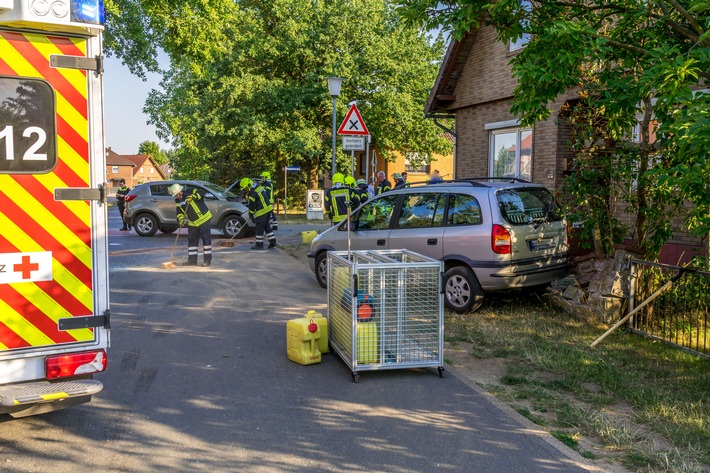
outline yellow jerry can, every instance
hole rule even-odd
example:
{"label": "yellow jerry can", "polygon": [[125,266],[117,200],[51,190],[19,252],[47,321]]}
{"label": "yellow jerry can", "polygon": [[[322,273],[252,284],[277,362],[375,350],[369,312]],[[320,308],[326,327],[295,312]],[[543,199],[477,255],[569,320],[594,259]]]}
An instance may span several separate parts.
{"label": "yellow jerry can", "polygon": [[378,348],[378,324],[374,322],[357,322],[357,364],[371,364],[378,363],[378,357],[379,353]]}
{"label": "yellow jerry can", "polygon": [[307,314],[303,318],[309,319],[313,319],[318,326],[320,331],[320,337],[318,341],[318,346],[320,353],[328,353],[329,349],[328,336],[328,320],[322,314],[317,312],[314,310],[309,310]]}
{"label": "yellow jerry can", "polygon": [[319,340],[321,336],[321,332],[319,327],[314,318],[300,318],[287,321],[287,354],[289,359],[302,365],[309,365],[321,362],[321,353],[319,349]]}

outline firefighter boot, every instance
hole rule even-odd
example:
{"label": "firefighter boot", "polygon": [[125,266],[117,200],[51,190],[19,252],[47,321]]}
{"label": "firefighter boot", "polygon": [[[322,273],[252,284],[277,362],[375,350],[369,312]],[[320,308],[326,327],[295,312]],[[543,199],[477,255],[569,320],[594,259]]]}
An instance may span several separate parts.
{"label": "firefighter boot", "polygon": [[269,240],[269,244],[268,247],[269,249],[274,248],[277,246],[275,237],[274,239]]}
{"label": "firefighter boot", "polygon": [[255,245],[250,248],[253,250],[262,250],[264,249],[263,242],[257,242],[259,243],[255,243]]}
{"label": "firefighter boot", "polygon": [[211,257],[209,258],[205,258],[202,265],[203,267],[207,267],[211,266]]}
{"label": "firefighter boot", "polygon": [[183,266],[197,266],[197,256],[189,256],[187,261],[183,262],[182,265]]}

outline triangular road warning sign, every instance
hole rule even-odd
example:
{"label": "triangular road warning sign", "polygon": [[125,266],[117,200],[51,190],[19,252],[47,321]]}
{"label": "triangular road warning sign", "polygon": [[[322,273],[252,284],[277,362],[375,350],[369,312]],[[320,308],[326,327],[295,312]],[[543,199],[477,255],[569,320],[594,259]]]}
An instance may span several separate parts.
{"label": "triangular road warning sign", "polygon": [[369,135],[369,132],[362,118],[356,105],[352,104],[345,118],[337,132],[338,135]]}

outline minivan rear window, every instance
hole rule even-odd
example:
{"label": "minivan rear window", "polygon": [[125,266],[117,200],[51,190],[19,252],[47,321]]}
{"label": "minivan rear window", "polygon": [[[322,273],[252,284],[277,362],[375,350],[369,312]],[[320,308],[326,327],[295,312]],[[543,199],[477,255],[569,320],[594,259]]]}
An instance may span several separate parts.
{"label": "minivan rear window", "polygon": [[538,221],[560,221],[562,218],[558,205],[550,191],[545,188],[519,188],[515,189],[506,189],[500,190],[496,193],[501,215],[506,221],[512,224],[528,224]]}

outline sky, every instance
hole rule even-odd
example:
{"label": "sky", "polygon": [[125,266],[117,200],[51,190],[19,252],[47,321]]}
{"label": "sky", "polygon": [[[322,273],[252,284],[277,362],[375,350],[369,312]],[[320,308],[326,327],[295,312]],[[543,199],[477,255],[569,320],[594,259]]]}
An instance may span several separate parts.
{"label": "sky", "polygon": [[153,141],[158,143],[161,150],[171,149],[169,145],[156,136],[155,127],[147,124],[148,116],[141,111],[151,89],[160,90],[159,82],[161,77],[155,73],[147,76],[148,80],[144,82],[139,77],[132,75],[126,67],[122,65],[119,59],[112,57],[106,59],[104,64],[105,124],[106,146],[111,148],[116,153],[125,155],[138,154],[139,144],[144,141]]}

